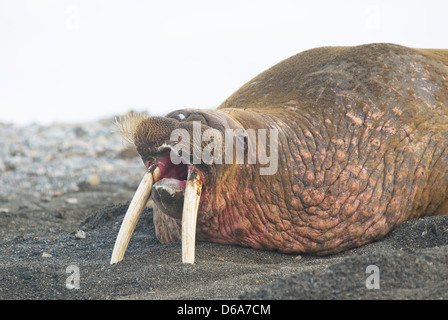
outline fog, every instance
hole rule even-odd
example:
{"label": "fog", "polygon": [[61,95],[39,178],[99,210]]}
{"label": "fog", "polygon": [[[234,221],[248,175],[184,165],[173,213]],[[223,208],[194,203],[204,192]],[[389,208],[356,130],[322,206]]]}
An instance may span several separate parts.
{"label": "fog", "polygon": [[385,42],[420,48],[448,48],[447,21],[448,3],[441,1],[288,1],[284,0],[268,1],[227,0],[223,1],[167,1],[29,0],[0,0],[0,122],[10,122],[18,124],[91,121],[125,113],[131,109],[159,115],[179,108],[215,108],[242,85],[276,63],[297,53],[314,47],[356,45],[377,42]]}

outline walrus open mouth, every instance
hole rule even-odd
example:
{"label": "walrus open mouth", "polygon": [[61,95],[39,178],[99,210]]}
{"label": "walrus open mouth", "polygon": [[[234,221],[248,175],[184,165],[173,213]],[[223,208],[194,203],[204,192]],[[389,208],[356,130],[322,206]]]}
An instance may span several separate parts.
{"label": "walrus open mouth", "polygon": [[138,187],[126,213],[116,240],[110,263],[113,264],[122,260],[133,232],[141,214],[149,198],[154,187],[158,186],[164,189],[177,187],[182,189],[178,194],[183,194],[182,219],[182,259],[183,263],[194,263],[195,248],[196,223],[199,204],[202,188],[202,182],[198,174],[193,170],[192,166],[182,163],[175,165],[171,160],[170,156],[176,156],[171,154],[170,150],[160,150],[159,156],[145,161],[147,171]]}
{"label": "walrus open mouth", "polygon": [[148,171],[154,171],[156,166],[158,168],[157,172],[157,176],[154,176],[154,184],[160,180],[165,179],[173,179],[177,181],[179,186],[185,189],[186,183],[188,176],[189,172],[192,170],[191,166],[182,162],[178,164],[173,164],[170,157],[176,158],[180,161],[180,157],[177,156],[169,150],[164,150],[161,155],[156,158],[146,161],[145,165]]}

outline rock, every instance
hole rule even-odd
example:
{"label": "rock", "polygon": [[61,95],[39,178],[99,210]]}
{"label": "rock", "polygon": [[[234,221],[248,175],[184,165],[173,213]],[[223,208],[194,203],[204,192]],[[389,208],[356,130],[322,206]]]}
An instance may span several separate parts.
{"label": "rock", "polygon": [[87,183],[91,186],[95,186],[99,185],[101,180],[99,176],[96,174],[92,174],[94,175],[90,175],[87,179]]}
{"label": "rock", "polygon": [[82,230],[80,229],[76,232],[75,237],[75,238],[80,239],[85,239],[86,237],[86,233]]}
{"label": "rock", "polygon": [[76,198],[67,198],[66,201],[67,203],[72,204],[76,204],[78,203],[78,199]]}
{"label": "rock", "polygon": [[27,271],[26,271],[21,274],[21,278],[23,278],[25,280],[29,280],[33,277],[32,276],[31,272]]}

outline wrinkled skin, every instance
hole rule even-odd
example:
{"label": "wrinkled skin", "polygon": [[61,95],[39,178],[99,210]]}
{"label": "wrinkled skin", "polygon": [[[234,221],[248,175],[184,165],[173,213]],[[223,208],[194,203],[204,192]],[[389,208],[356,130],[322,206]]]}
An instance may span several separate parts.
{"label": "wrinkled skin", "polygon": [[307,51],[287,59],[256,77],[231,96],[216,110],[179,110],[162,117],[149,119],[157,132],[136,146],[146,166],[167,160],[157,148],[164,143],[173,145],[169,135],[174,128],[184,128],[192,133],[192,120],[201,121],[205,128],[214,128],[223,132],[227,128],[243,128],[247,129],[278,128],[278,172],[273,175],[259,175],[261,164],[203,164],[183,167],[177,171],[169,164],[152,196],[155,201],[154,221],[158,238],[164,243],[180,240],[183,189],[188,170],[198,172],[203,184],[197,223],[197,240],[210,241],[292,253],[332,254],[379,239],[407,219],[440,213],[445,209],[448,189],[448,50],[417,50],[389,44],[375,44],[356,47],[336,48],[321,48]]}

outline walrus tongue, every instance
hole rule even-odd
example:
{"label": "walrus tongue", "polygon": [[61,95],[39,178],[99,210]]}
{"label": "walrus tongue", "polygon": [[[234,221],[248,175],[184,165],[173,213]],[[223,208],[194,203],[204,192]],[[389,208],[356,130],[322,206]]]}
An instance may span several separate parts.
{"label": "walrus tongue", "polygon": [[[148,171],[144,176],[136,192],[126,213],[116,240],[110,263],[113,264],[122,260],[133,232],[146,203],[150,197],[153,183],[160,179],[160,169],[157,167],[152,174]],[[197,216],[202,186],[199,176],[194,173],[190,173],[185,187],[185,193],[182,217],[182,259],[183,263],[194,263],[195,249],[195,240]]]}

